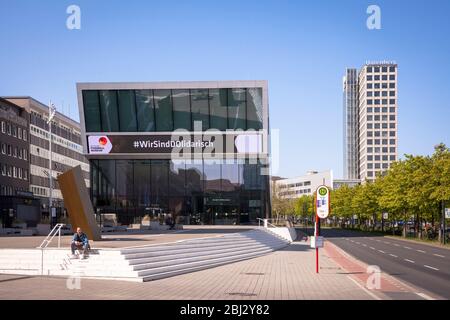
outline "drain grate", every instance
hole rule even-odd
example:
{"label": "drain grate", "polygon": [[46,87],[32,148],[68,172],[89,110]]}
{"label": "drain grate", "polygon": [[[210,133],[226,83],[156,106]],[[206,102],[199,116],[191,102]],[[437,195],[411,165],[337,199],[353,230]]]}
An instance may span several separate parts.
{"label": "drain grate", "polygon": [[227,293],[228,295],[237,296],[247,297],[252,296],[257,296],[257,294],[253,293],[237,292],[230,292],[232,293]]}
{"label": "drain grate", "polygon": [[240,274],[249,275],[265,275],[265,273],[242,273]]}

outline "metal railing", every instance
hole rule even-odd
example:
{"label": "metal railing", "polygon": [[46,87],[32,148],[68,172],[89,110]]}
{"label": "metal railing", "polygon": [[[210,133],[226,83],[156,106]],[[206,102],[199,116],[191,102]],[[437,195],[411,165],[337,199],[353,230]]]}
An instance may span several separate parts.
{"label": "metal railing", "polygon": [[43,241],[39,247],[37,248],[43,249],[47,248],[47,247],[51,242],[56,235],[57,233],[58,235],[58,248],[60,248],[61,240],[61,228],[66,225],[65,224],[59,223],[54,226],[54,227]]}
{"label": "metal railing", "polygon": [[266,227],[266,225],[269,225],[274,228],[276,228],[278,227],[268,221],[273,219],[267,219],[257,218],[258,222],[258,226],[260,229],[261,225],[261,221],[263,222],[263,226]]}

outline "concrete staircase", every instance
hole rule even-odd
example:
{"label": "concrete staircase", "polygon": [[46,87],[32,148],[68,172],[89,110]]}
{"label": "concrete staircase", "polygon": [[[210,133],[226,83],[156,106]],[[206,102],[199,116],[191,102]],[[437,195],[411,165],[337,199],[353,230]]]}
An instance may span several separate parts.
{"label": "concrete staircase", "polygon": [[149,281],[210,268],[230,263],[257,257],[287,246],[291,242],[267,229],[262,228],[245,232],[235,233],[214,237],[187,240],[171,243],[119,249],[104,249],[92,250],[88,259],[83,260],[75,259],[70,259],[70,249],[47,249],[43,251],[36,249],[0,249],[0,273],[7,273],[37,275],[41,274],[48,275],[135,281]]}

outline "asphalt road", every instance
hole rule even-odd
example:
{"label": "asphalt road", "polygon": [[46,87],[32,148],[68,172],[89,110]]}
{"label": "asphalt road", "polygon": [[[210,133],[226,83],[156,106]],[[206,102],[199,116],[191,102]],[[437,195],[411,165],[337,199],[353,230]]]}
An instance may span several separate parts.
{"label": "asphalt road", "polygon": [[418,288],[422,288],[445,299],[450,299],[450,250],[414,242],[395,239],[363,233],[337,229],[327,229],[323,228],[321,233],[325,238],[356,258],[370,265],[376,265],[380,267],[381,271],[413,285]]}

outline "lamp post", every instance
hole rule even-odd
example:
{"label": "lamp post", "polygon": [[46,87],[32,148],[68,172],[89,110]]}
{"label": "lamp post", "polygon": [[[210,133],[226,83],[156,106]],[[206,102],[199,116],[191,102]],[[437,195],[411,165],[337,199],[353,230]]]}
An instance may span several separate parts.
{"label": "lamp post", "polygon": [[56,112],[56,108],[53,103],[52,104],[50,100],[49,107],[49,116],[47,122],[49,126],[49,216],[52,226],[53,224],[53,194],[52,196],[53,188],[52,166],[52,120],[54,117]]}

